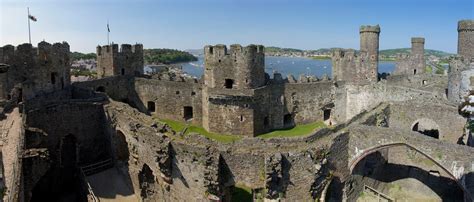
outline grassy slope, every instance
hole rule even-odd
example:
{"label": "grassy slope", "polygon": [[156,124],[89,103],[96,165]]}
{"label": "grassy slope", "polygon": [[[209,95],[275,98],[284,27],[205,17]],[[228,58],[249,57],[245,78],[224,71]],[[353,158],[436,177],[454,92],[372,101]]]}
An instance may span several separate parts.
{"label": "grassy slope", "polygon": [[284,137],[294,137],[308,135],[317,130],[326,127],[326,125],[321,121],[317,121],[319,122],[310,123],[308,124],[298,125],[290,129],[287,129],[277,130],[267,133],[258,136],[258,137],[263,138]]}

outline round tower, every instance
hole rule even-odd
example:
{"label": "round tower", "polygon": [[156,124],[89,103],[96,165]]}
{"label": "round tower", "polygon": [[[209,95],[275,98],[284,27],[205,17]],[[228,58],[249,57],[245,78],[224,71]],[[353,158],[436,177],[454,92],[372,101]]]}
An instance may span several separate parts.
{"label": "round tower", "polygon": [[425,39],[422,37],[413,37],[411,40],[412,47],[411,51],[412,55],[419,55],[423,56],[424,54],[424,47]]}
{"label": "round tower", "polygon": [[374,56],[378,61],[379,42],[380,26],[378,25],[372,26],[368,25],[364,25],[360,27],[360,51],[368,53],[371,57],[371,60]]}
{"label": "round tower", "polygon": [[474,20],[462,20],[458,22],[458,54],[469,59],[473,59],[474,57]]}

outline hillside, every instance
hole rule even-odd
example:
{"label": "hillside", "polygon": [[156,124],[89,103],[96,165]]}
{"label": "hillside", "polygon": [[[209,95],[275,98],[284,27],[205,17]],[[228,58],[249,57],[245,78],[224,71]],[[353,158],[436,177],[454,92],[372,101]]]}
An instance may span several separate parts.
{"label": "hillside", "polygon": [[170,64],[184,62],[196,61],[197,59],[196,57],[191,54],[187,52],[182,51],[173,49],[144,49],[144,60],[145,64]]}

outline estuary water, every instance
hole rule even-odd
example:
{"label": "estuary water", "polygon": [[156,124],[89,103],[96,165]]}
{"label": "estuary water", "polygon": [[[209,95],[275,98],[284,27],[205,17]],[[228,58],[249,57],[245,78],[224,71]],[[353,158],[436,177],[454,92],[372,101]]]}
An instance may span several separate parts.
{"label": "estuary water", "polygon": [[[281,57],[267,56],[265,59],[265,71],[273,78],[273,72],[277,72],[281,73],[284,78],[289,74],[291,74],[296,78],[298,78],[300,74],[314,75],[320,78],[325,74],[332,78],[332,67],[331,60],[315,60],[308,58],[286,57]],[[181,64],[183,71],[188,74],[200,78],[203,73],[204,62],[202,57],[199,57],[197,61],[186,63]],[[379,61],[379,73],[390,73],[394,70],[395,66],[395,62]]]}

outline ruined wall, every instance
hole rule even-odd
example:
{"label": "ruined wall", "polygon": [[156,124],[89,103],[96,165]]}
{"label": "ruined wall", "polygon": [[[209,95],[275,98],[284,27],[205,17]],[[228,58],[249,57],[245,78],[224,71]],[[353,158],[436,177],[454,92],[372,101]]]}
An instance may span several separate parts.
{"label": "ruined wall", "polygon": [[76,87],[89,90],[94,92],[105,93],[111,98],[115,100],[124,102],[129,103],[133,100],[134,96],[132,85],[134,78],[121,76],[115,76],[94,80],[82,82],[77,82],[73,83],[73,86]]}
{"label": "ruined wall", "polygon": [[337,90],[340,92],[336,94],[341,97],[336,97],[336,106],[335,108],[337,116],[336,117],[338,122],[345,122],[363,111],[371,109],[383,102],[392,101],[405,101],[412,100],[421,103],[446,103],[447,101],[443,99],[445,95],[443,92],[435,91],[429,91],[421,89],[415,89],[407,87],[387,84],[387,81],[382,81],[375,84],[367,85],[355,85],[347,84],[340,87],[342,88]]}
{"label": "ruined wall", "polygon": [[97,74],[98,78],[102,78],[111,76],[122,75],[139,75],[143,74],[143,67],[144,62],[143,57],[143,45],[139,44],[132,45],[128,44],[122,44],[119,51],[118,44],[110,44],[112,45],[98,46],[97,49]]}
{"label": "ruined wall", "polygon": [[448,142],[455,144],[458,143],[464,132],[465,118],[458,114],[458,108],[454,106],[436,104],[424,103],[402,102],[395,102],[390,104],[390,113],[388,125],[391,127],[407,130],[412,130],[413,126],[422,119],[429,119],[435,122],[439,131],[439,139]]}
{"label": "ruined wall", "polygon": [[[187,121],[187,117],[184,116],[184,107],[192,107],[192,116],[191,123],[198,125],[202,125],[202,99],[201,94],[203,85],[194,79],[171,80],[168,78],[154,79],[140,78],[136,77],[134,81],[134,87],[133,92],[135,92],[138,98],[140,103],[134,105],[138,106],[142,106],[146,108],[139,108],[140,110],[145,112],[147,111],[161,119],[170,119],[180,121]],[[154,105],[154,111],[150,110],[151,105]]]}
{"label": "ruined wall", "polygon": [[30,99],[36,95],[62,89],[69,85],[70,85],[70,55],[69,46],[66,42],[50,44],[43,41],[38,44],[38,47],[34,47],[30,44],[22,44],[16,47],[10,45],[6,45],[0,48],[0,63],[4,63],[10,66],[8,73],[8,80],[5,95],[9,95],[11,90],[16,86],[19,86],[22,90],[22,96],[26,99]]}
{"label": "ruined wall", "polygon": [[[303,139],[273,140],[266,141],[257,138],[247,139],[231,144],[218,144],[199,135],[180,136],[159,124],[154,122],[151,118],[121,103],[112,102],[106,106],[107,119],[110,124],[109,131],[118,131],[125,136],[126,144],[129,151],[128,167],[124,170],[132,182],[136,196],[140,193],[142,199],[172,201],[205,200],[214,198],[229,199],[234,186],[243,186],[259,192],[261,197],[275,197],[280,198],[284,201],[303,200],[311,200],[321,195],[323,189],[328,181],[328,171],[325,160],[327,152],[322,145],[306,144]],[[148,185],[144,187],[140,185],[139,175],[145,163],[151,169],[155,180],[146,182]],[[277,149],[276,145],[280,145],[284,143],[288,143],[284,149]],[[119,139],[116,135],[112,134],[112,139]],[[264,187],[269,192],[262,192]],[[147,190],[144,195],[143,189]]]}
{"label": "ruined wall", "polygon": [[458,54],[466,58],[467,59],[473,59],[474,57],[474,20],[462,20],[458,22]]}
{"label": "ruined wall", "polygon": [[458,57],[451,60],[449,64],[448,75],[448,85],[447,96],[450,102],[459,103],[463,101],[464,97],[468,95],[469,90],[468,86],[470,86],[470,74],[471,76],[470,70],[474,65],[470,64],[470,61],[463,57]]}
{"label": "ruined wall", "polygon": [[425,68],[424,47],[424,42],[425,42],[424,38],[416,37],[415,37],[411,39],[412,46],[410,54],[403,54],[397,55],[396,67],[393,74],[396,75],[414,75],[421,74],[425,72]]}
{"label": "ruined wall", "polygon": [[73,135],[77,140],[79,152],[78,160],[79,164],[85,165],[109,158],[109,139],[107,135],[104,131],[104,114],[102,104],[98,103],[71,103],[54,105],[33,110],[27,112],[25,123],[28,127],[25,134],[26,148],[48,148],[52,160],[56,162],[58,157],[57,149],[62,139],[68,135]]}
{"label": "ruined wall", "polygon": [[[359,31],[360,33],[360,50],[361,54],[367,54],[368,56],[367,65],[360,69],[359,75],[363,75],[366,77],[365,80],[371,82],[378,82],[378,71],[379,41],[380,29],[379,25],[372,26],[368,25],[361,26]],[[365,78],[360,78],[363,80]]]}

